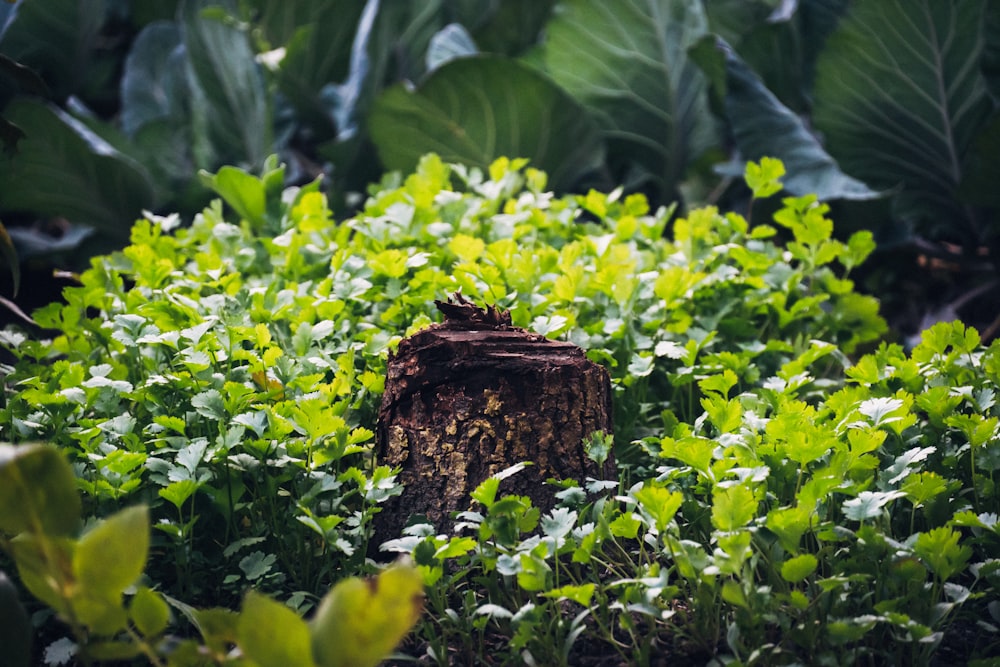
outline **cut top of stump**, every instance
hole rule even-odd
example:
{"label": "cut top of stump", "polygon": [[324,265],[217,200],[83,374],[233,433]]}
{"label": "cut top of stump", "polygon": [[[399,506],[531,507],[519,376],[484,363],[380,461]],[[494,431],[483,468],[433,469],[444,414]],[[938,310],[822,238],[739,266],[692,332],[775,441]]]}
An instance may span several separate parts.
{"label": "cut top of stump", "polygon": [[384,395],[380,412],[384,414],[423,389],[488,370],[501,374],[522,375],[529,369],[534,372],[588,363],[584,351],[573,343],[557,341],[512,325],[509,311],[501,311],[494,307],[479,308],[456,293],[457,303],[434,301],[445,316],[445,321],[430,326],[401,341],[395,353],[390,355]]}

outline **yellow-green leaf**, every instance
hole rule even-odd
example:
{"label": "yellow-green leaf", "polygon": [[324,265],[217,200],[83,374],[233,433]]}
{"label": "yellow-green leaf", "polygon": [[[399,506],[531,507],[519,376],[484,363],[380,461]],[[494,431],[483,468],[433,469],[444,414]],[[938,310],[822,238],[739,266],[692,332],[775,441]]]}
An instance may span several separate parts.
{"label": "yellow-green leaf", "polygon": [[166,629],[170,616],[169,607],[161,596],[147,587],[140,587],[131,601],[129,609],[130,618],[138,630],[146,637],[153,637],[160,634]]}
{"label": "yellow-green leaf", "polygon": [[784,580],[793,583],[800,582],[812,574],[816,569],[818,565],[818,560],[813,554],[802,554],[785,561],[781,566],[781,575]]}
{"label": "yellow-green leaf", "polygon": [[145,567],[149,545],[149,515],[147,506],[140,505],[125,509],[107,518],[79,539],[73,558],[73,571],[80,588],[101,596],[117,597],[141,575]]}
{"label": "yellow-green leaf", "polygon": [[735,485],[725,488],[716,488],[713,493],[712,523],[717,529],[725,531],[732,531],[743,527],[756,515],[758,502],[751,490],[744,485]]}
{"label": "yellow-green leaf", "polygon": [[245,597],[238,623],[239,644],[245,655],[262,667],[284,667],[294,665],[298,667],[311,667],[315,665],[312,655],[309,627],[292,609],[261,594],[251,591]]}
{"label": "yellow-green leaf", "polygon": [[423,604],[423,581],[418,571],[410,564],[397,564],[385,570],[376,577],[368,579],[350,578],[340,582],[325,596],[311,624],[313,655],[319,667],[373,667],[386,657],[417,621]]}

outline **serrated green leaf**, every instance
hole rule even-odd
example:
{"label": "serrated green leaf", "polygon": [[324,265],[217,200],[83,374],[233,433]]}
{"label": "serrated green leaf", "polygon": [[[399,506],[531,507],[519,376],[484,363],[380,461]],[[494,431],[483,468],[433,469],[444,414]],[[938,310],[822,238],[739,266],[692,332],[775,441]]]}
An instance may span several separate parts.
{"label": "serrated green leaf", "polygon": [[254,551],[240,560],[239,566],[248,580],[254,581],[264,576],[270,571],[277,559],[274,554],[266,554],[261,551]]}
{"label": "serrated green leaf", "polygon": [[902,400],[896,398],[882,397],[875,397],[862,402],[858,409],[859,412],[869,418],[872,422],[873,427],[878,427],[888,423],[899,421],[903,416],[905,404]]}
{"label": "serrated green leaf", "polygon": [[434,552],[434,557],[442,560],[462,556],[475,549],[478,543],[474,538],[468,537],[463,538],[451,537],[448,541]]}
{"label": "serrated green leaf", "polygon": [[610,522],[608,527],[611,534],[617,537],[623,537],[627,539],[635,539],[642,524],[642,523],[631,511],[617,516]]}
{"label": "serrated green leaf", "polygon": [[642,487],[633,494],[639,504],[638,509],[652,518],[654,526],[658,532],[662,533],[674,518],[683,501],[683,494],[677,491],[670,491],[663,486],[652,482],[645,482]]}
{"label": "serrated green leaf", "polygon": [[575,526],[578,517],[577,512],[564,507],[559,507],[554,509],[549,513],[541,518],[540,524],[543,534],[558,540],[563,538],[571,532]]}
{"label": "serrated green leaf", "polygon": [[727,396],[731,388],[737,384],[738,380],[738,376],[731,370],[727,368],[720,374],[713,375],[698,382],[699,386],[705,392],[711,391],[716,392],[723,396]]}
{"label": "serrated green leaf", "polygon": [[728,400],[718,395],[711,395],[701,400],[701,404],[708,415],[710,420],[721,433],[730,433],[738,430],[742,424],[743,408],[741,402],[737,399]]}
{"label": "serrated green leaf", "polygon": [[752,490],[742,485],[734,485],[726,488],[717,488],[713,491],[712,514],[712,524],[716,529],[724,531],[735,531],[745,526],[757,514],[758,502]]}
{"label": "serrated green leaf", "polygon": [[263,228],[266,223],[266,215],[267,205],[265,188],[262,180],[238,168],[230,166],[222,166],[215,175],[203,170],[198,174],[204,186],[211,189],[223,198],[225,202],[235,210],[240,217],[258,229]]}
{"label": "serrated green leaf", "polygon": [[166,487],[159,490],[158,494],[179,509],[198,489],[201,485],[197,481],[190,479],[186,479],[173,482]]}
{"label": "serrated green leaf", "polygon": [[914,553],[924,560],[932,571],[942,580],[948,580],[963,570],[973,551],[969,545],[960,545],[961,534],[948,527],[940,527],[918,535],[914,547]]}
{"label": "serrated green leaf", "polygon": [[500,480],[493,475],[479,484],[470,494],[472,498],[486,507],[489,508],[494,504],[499,487]]}
{"label": "serrated green leaf", "polygon": [[769,511],[766,520],[766,527],[777,535],[782,546],[788,553],[797,553],[802,535],[810,528],[812,511],[801,504],[794,507],[780,508]]}
{"label": "serrated green leaf", "polygon": [[748,161],[745,168],[744,178],[754,197],[760,199],[768,197],[779,192],[782,188],[781,179],[786,173],[784,164],[776,158],[765,156],[758,162]]}
{"label": "serrated green leaf", "polygon": [[812,554],[803,554],[790,558],[781,564],[781,575],[784,580],[793,583],[798,583],[813,574],[818,566],[818,559]]}
{"label": "serrated green leaf", "polygon": [[467,262],[472,262],[477,260],[484,252],[486,245],[482,239],[463,234],[457,234],[448,244],[448,248],[461,260]]}
{"label": "serrated green leaf", "polygon": [[667,438],[661,442],[661,456],[668,458],[674,458],[690,466],[702,474],[711,477],[710,465],[714,457],[715,448],[719,445],[710,439],[688,436],[677,439]]}
{"label": "serrated green leaf", "polygon": [[916,507],[920,507],[928,501],[944,492],[948,489],[948,482],[938,474],[932,471],[925,471],[908,475],[899,488]]}
{"label": "serrated green leaf", "polygon": [[[518,586],[525,591],[538,591],[545,590],[550,584],[551,568],[536,548],[530,553],[523,553],[519,554],[520,568],[516,575]],[[540,545],[543,550],[544,545]]]}
{"label": "serrated green leaf", "polygon": [[545,597],[558,600],[561,599],[569,599],[579,604],[585,608],[589,606],[596,588],[595,583],[589,583],[580,585],[568,585],[548,591],[542,594]]}
{"label": "serrated green leaf", "polygon": [[873,233],[868,230],[862,230],[854,233],[849,237],[845,252],[841,254],[840,261],[848,271],[862,264],[871,254],[876,248],[876,244]]}
{"label": "serrated green leaf", "polygon": [[215,389],[211,389],[195,395],[191,400],[192,407],[201,415],[209,419],[221,421],[227,419],[227,414],[224,402],[219,391]]}

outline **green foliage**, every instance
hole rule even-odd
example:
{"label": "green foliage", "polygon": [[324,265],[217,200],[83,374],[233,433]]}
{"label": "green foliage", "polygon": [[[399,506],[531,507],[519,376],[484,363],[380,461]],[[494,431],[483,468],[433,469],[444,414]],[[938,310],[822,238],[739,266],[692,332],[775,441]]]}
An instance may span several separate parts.
{"label": "green foliage", "polygon": [[[984,347],[977,332],[958,323],[934,325],[911,351],[878,340],[885,331],[875,300],[856,294],[849,274],[873,250],[870,232],[837,241],[827,205],[805,195],[784,198],[765,222],[703,207],[678,218],[665,236],[671,210],[650,211],[644,197],[621,193],[556,196],[546,190],[546,175],[517,160],[498,159],[484,170],[449,164],[429,154],[411,175],[389,175],[372,190],[360,214],[338,223],[315,184],[277,194],[276,179],[228,172],[203,177],[227,198],[236,218],[214,202],[186,229],[153,214],[135,224],[130,247],[94,262],[65,300],[34,315],[59,335],[41,341],[7,329],[1,341],[18,359],[4,379],[3,438],[14,441],[49,440],[71,460],[91,531],[78,539],[69,527],[45,543],[66,563],[89,558],[88,535],[113,537],[139,521],[135,503],[145,503],[153,526],[144,580],[121,597],[137,561],[122,561],[121,574],[88,574],[103,593],[86,598],[119,611],[82,607],[102,634],[100,651],[124,650],[119,630],[132,627],[140,639],[191,624],[202,640],[181,642],[171,659],[187,665],[197,645],[220,657],[235,643],[260,665],[297,661],[333,664],[332,653],[372,665],[404,632],[378,631],[382,621],[399,630],[413,621],[419,587],[406,571],[387,570],[376,583],[346,583],[319,597],[332,580],[369,572],[368,552],[408,553],[427,590],[427,613],[402,651],[434,665],[484,660],[573,665],[585,650],[644,664],[662,655],[763,664],[925,664],[975,627],[979,644],[960,647],[962,660],[993,655],[998,641],[989,616],[997,598],[996,540],[1000,343]],[[369,544],[371,519],[387,496],[405,492],[370,451],[387,355],[401,337],[433,322],[432,302],[455,291],[510,309],[513,323],[579,344],[612,374],[619,479],[562,481],[552,487],[559,504],[543,514],[527,497],[503,495],[502,480],[524,468],[519,464],[479,484],[452,535],[420,523],[382,545]],[[36,571],[18,569],[22,585],[63,616],[77,608],[50,590]],[[764,197],[781,178],[779,162],[763,161],[747,168],[748,185]],[[17,563],[40,558],[39,539],[9,539]],[[586,446],[594,458],[607,457],[608,439],[592,436]],[[259,635],[264,618],[282,630],[280,645]],[[345,634],[373,653],[342,653]],[[242,600],[241,614],[186,606],[235,607]],[[298,615],[319,605],[308,628]]]}
{"label": "green foliage", "polygon": [[[831,152],[845,169],[874,187],[890,188],[904,182],[905,188],[893,201],[900,219],[916,221],[923,229],[972,245],[984,239],[983,218],[967,209],[970,200],[980,203],[991,195],[970,186],[971,154],[997,121],[998,105],[980,65],[989,44],[998,38],[984,27],[987,15],[998,10],[979,0],[940,4],[930,1],[881,0],[877,3],[857,3],[833,34],[817,63],[815,120],[818,128],[825,135]],[[917,126],[920,141],[899,140]],[[996,177],[996,168],[979,165]],[[914,53],[911,45],[925,46]]]}
{"label": "green foliage", "polygon": [[433,145],[445,160],[486,168],[498,155],[514,155],[530,159],[534,166],[547,172],[555,189],[571,189],[583,176],[600,168],[604,158],[603,144],[597,125],[576,100],[535,70],[511,60],[479,58],[457,59],[440,66],[414,91],[399,83],[379,97],[370,116],[372,139],[379,147],[381,159],[387,168],[409,171],[415,168],[426,147]]}
{"label": "green foliage", "polygon": [[321,603],[312,622],[312,649],[318,663],[326,667],[375,667],[403,638],[418,619],[422,607],[423,593],[423,579],[410,567],[390,567],[380,573],[376,579],[367,582],[356,578],[345,580],[334,587]]}
{"label": "green foliage", "polygon": [[553,79],[583,103],[603,127],[611,161],[640,168],[666,198],[672,199],[691,165],[719,143],[719,126],[708,110],[707,81],[686,51],[710,29],[702,3],[666,1],[649,3],[627,0],[613,5],[595,0],[561,2],[548,26],[543,56],[545,67]]}
{"label": "green foliage", "polygon": [[[49,216],[63,216],[80,223],[94,227],[124,242],[129,229],[121,223],[153,204],[153,186],[143,166],[63,111],[36,100],[20,99],[5,107],[5,115],[25,131],[27,137],[20,142],[17,156],[11,159],[11,166],[0,183],[0,197],[6,210],[31,211]],[[87,165],[87,169],[68,170],[64,167],[71,164]]]}
{"label": "green foliage", "polygon": [[[906,330],[977,305],[986,291],[982,261],[993,264],[997,204],[995,154],[1000,142],[997,100],[1000,11],[988,0],[910,4],[901,0],[776,2],[772,0],[625,0],[613,5],[592,0],[379,2],[316,2],[276,0],[187,0],[150,7],[134,0],[112,3],[23,0],[14,7],[1,6],[0,60],[11,84],[0,88],[0,106],[13,99],[6,135],[23,150],[10,162],[8,185],[0,184],[1,214],[63,216],[87,228],[57,240],[18,224],[14,237],[23,252],[51,253],[80,245],[91,226],[100,232],[91,243],[122,244],[133,219],[145,209],[193,216],[211,197],[198,173],[232,164],[261,175],[267,154],[280,153],[289,182],[301,184],[322,175],[334,211],[351,211],[361,190],[387,168],[411,171],[426,151],[482,169],[501,156],[530,158],[558,192],[623,186],[649,195],[654,205],[676,200],[713,203],[742,211],[752,199],[738,178],[747,162],[774,155],[788,167],[782,186],[791,196],[813,195],[845,210],[841,230],[870,228],[886,241],[868,290],[883,293],[911,280],[929,305],[913,316],[887,298]],[[914,250],[941,258],[959,280],[911,271]],[[49,89],[51,103],[23,99]]]}
{"label": "green foliage", "polygon": [[[79,520],[72,470],[58,450],[45,446],[0,444],[0,472],[6,480],[29,480],[32,486],[19,485],[0,499],[3,516],[25,515],[29,520],[0,525],[0,546],[12,556],[23,584],[69,625],[75,642],[70,649],[86,664],[143,657],[152,665],[259,665],[263,667],[302,666],[377,665],[417,621],[422,606],[423,584],[417,570],[403,563],[389,567],[375,579],[344,578],[323,598],[312,628],[292,609],[251,590],[245,597],[240,613],[229,617],[226,625],[236,631],[227,638],[204,615],[148,587],[133,585],[146,569],[150,531],[147,506],[134,505],[95,523],[79,537],[64,534],[63,527]],[[16,667],[29,664],[30,632],[27,619],[6,576],[0,573],[0,612],[4,621],[4,635],[5,660]],[[171,622],[171,604],[192,618],[206,644],[184,639],[168,649],[164,640]],[[235,644],[237,651],[212,656],[219,642]],[[41,516],[57,517],[61,509],[66,517],[60,521],[32,520]]]}

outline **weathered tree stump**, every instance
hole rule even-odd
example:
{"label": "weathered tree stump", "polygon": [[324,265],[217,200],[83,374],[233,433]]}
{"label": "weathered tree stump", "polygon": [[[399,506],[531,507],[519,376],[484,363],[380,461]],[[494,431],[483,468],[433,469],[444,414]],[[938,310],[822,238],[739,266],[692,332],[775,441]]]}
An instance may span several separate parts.
{"label": "weathered tree stump", "polygon": [[486,478],[516,463],[529,460],[535,464],[502,482],[500,492],[525,495],[544,510],[553,507],[553,489],[543,484],[548,478],[584,480],[587,476],[611,478],[615,465],[609,458],[602,471],[586,454],[583,441],[596,431],[612,432],[610,379],[605,369],[587,359],[582,349],[570,343],[554,341],[511,325],[509,313],[490,307],[482,311],[456,293],[456,302],[436,302],[446,319],[402,341],[396,353],[390,356],[386,383],[378,421],[377,446],[381,462],[401,469],[400,478],[406,490],[387,504],[376,518],[376,543],[397,537],[412,515],[424,515],[442,531],[451,527],[450,512],[470,509],[470,493]]}

